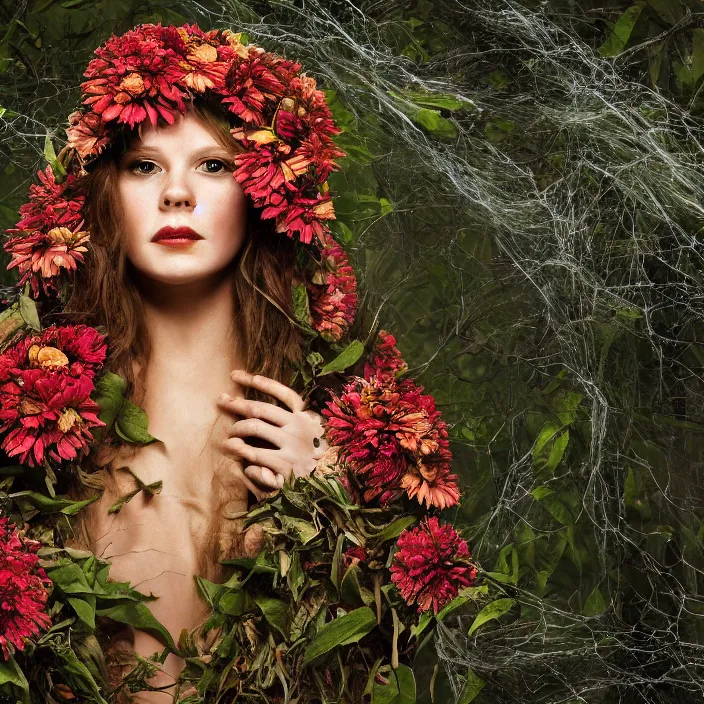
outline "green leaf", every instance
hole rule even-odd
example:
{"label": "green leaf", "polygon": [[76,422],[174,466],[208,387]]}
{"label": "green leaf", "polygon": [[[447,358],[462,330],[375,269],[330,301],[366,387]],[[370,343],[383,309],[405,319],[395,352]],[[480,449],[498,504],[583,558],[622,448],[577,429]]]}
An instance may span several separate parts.
{"label": "green leaf", "polygon": [[515,600],[510,598],[501,598],[490,603],[479,612],[475,618],[468,632],[468,637],[472,635],[479,628],[490,620],[498,619],[509,611],[515,605]]}
{"label": "green leaf", "polygon": [[283,530],[290,536],[297,537],[300,542],[305,545],[318,535],[319,531],[310,521],[304,519],[296,518],[284,515],[281,515],[280,518]]}
{"label": "green leaf", "polygon": [[441,116],[439,111],[427,108],[420,108],[412,112],[409,116],[412,120],[427,130],[435,136],[444,139],[454,139],[457,134],[457,130],[455,126],[452,122]]}
{"label": "green leaf", "polygon": [[304,667],[319,657],[338,647],[357,642],[371,631],[377,625],[376,616],[369,607],[360,607],[324,625],[318,632],[306,649],[303,663]]}
{"label": "green leaf", "polygon": [[56,161],[57,157],[56,153],[54,149],[53,144],[48,133],[45,136],[44,151],[44,155],[47,162],[50,163]]}
{"label": "green leaf", "polygon": [[358,576],[360,572],[358,565],[350,565],[344,575],[341,582],[340,589],[340,594],[344,603],[351,605],[360,605],[364,603],[362,597]]}
{"label": "green leaf", "polygon": [[417,522],[417,517],[413,516],[404,516],[393,521],[381,531],[379,533],[371,535],[370,539],[384,543],[388,541],[393,540],[398,537],[401,533],[412,525]]}
{"label": "green leaf", "polygon": [[675,25],[681,19],[682,15],[681,11],[677,12],[679,5],[678,3],[673,3],[672,0],[647,0],[647,4],[657,12],[661,19],[671,25]]}
{"label": "green leaf", "polygon": [[474,701],[486,683],[475,675],[470,668],[468,671],[466,682],[457,704],[469,704]]}
{"label": "green leaf", "polygon": [[23,691],[22,701],[29,704],[29,686],[25,676],[18,664],[13,657],[8,661],[0,661],[0,685],[10,683],[19,687]]}
{"label": "green leaf", "polygon": [[9,343],[16,332],[26,325],[26,321],[19,309],[19,304],[14,304],[0,313],[0,345],[4,345],[6,342]]}
{"label": "green leaf", "polygon": [[700,28],[694,28],[692,31],[692,72],[694,81],[697,82],[704,74],[704,29]]}
{"label": "green leaf", "polygon": [[[414,91],[403,91],[403,97],[423,106],[448,110],[451,111],[466,109],[470,107],[474,107],[474,103],[466,99],[461,100],[451,94],[439,93],[426,93]],[[389,91],[389,94],[396,98],[401,97],[397,94]]]}
{"label": "green leaf", "polygon": [[619,18],[611,29],[611,33],[599,50],[600,55],[607,57],[615,56],[622,52],[626,46],[643,8],[643,4],[638,2],[626,10]]}
{"label": "green leaf", "polygon": [[75,652],[71,647],[66,646],[57,651],[63,661],[63,665],[60,665],[60,671],[66,672],[67,674],[74,675],[81,679],[85,685],[89,686],[95,698],[91,698],[90,701],[96,704],[108,704],[105,699],[101,696],[99,688],[88,667],[79,660]]}
{"label": "green leaf", "polygon": [[150,633],[158,637],[174,651],[179,651],[169,632],[156,618],[144,603],[130,602],[96,610],[96,615],[110,618],[121,623],[127,624]]}
{"label": "green leaf", "polygon": [[595,587],[590,594],[585,603],[583,611],[586,616],[597,616],[603,614],[607,607],[606,601],[598,587]]}
{"label": "green leaf", "polygon": [[12,498],[25,497],[38,508],[42,511],[46,513],[60,512],[66,515],[74,515],[84,507],[94,502],[100,498],[99,495],[90,499],[79,501],[74,501],[58,496],[54,499],[37,492],[27,491],[12,494]]}
{"label": "green leaf", "polygon": [[262,611],[267,622],[273,627],[277,629],[284,638],[288,638],[288,603],[281,600],[260,595],[254,595],[253,598]]}
{"label": "green leaf", "polygon": [[127,386],[127,381],[117,374],[109,371],[99,377],[96,383],[95,388],[91,396],[100,407],[99,419],[106,424],[105,428],[96,428],[92,431],[95,437],[101,440],[105,431],[109,430],[113,425],[122,407]]}
{"label": "green leaf", "polygon": [[48,578],[66,594],[93,594],[93,590],[88,583],[84,572],[78,564],[69,562],[56,568],[46,570]]}
{"label": "green leaf", "polygon": [[0,107],[0,118],[5,118],[18,117],[19,113],[3,107]]}
{"label": "green leaf", "polygon": [[232,616],[241,616],[244,611],[246,599],[246,593],[241,590],[229,590],[220,597],[217,606],[219,611]]}
{"label": "green leaf", "polygon": [[558,425],[550,421],[544,424],[537,438],[532,451],[534,462],[538,459],[547,445],[561,429]]}
{"label": "green leaf", "polygon": [[358,361],[364,351],[364,344],[358,340],[354,340],[336,357],[321,369],[320,375],[343,371]]}
{"label": "green leaf", "polygon": [[159,441],[147,431],[148,421],[147,414],[138,406],[128,399],[124,399],[121,409],[115,421],[115,430],[120,437],[128,442],[142,444],[149,444],[155,442]]}
{"label": "green leaf", "polygon": [[66,171],[61,163],[57,158],[52,142],[48,134],[45,135],[44,154],[46,160],[50,165],[58,183],[61,183],[66,175]]}
{"label": "green leaf", "polygon": [[25,323],[37,332],[41,331],[41,325],[35,301],[29,296],[22,294],[19,298],[19,311]]}
{"label": "green leaf", "polygon": [[556,520],[564,525],[569,526],[574,525],[574,519],[570,510],[566,504],[560,500],[559,496],[551,489],[545,486],[539,486],[532,490],[531,494]]}
{"label": "green leaf", "polygon": [[74,609],[79,617],[91,630],[95,630],[95,607],[81,599],[75,598],[67,598],[68,602]]}
{"label": "green leaf", "polygon": [[301,283],[302,284],[292,285],[292,291],[294,314],[295,319],[308,327],[312,327],[312,319],[309,306],[309,300],[307,290],[305,284]]}
{"label": "green leaf", "polygon": [[382,685],[377,682],[374,685],[372,700],[372,704],[416,704],[416,684],[413,672],[410,668],[402,664],[396,669],[392,669],[388,679],[389,681],[388,685]]}

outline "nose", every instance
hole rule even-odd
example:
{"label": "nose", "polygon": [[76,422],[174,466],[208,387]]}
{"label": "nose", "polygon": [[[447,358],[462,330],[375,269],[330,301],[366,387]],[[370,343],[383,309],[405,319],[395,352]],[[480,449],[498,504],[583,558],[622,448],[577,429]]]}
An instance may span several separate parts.
{"label": "nose", "polygon": [[167,185],[162,193],[161,206],[162,209],[169,209],[173,207],[191,209],[195,207],[195,194],[182,177],[178,179],[172,179]]}

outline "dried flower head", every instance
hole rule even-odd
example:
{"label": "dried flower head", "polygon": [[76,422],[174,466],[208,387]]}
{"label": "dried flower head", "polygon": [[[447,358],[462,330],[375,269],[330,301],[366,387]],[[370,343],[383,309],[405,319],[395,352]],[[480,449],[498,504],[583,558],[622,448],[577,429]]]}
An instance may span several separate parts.
{"label": "dried flower head", "polygon": [[7,517],[1,517],[0,522],[0,646],[5,660],[9,660],[17,650],[23,650],[27,639],[39,634],[41,629],[48,629],[51,625],[51,619],[46,612],[46,603],[52,583],[47,577],[43,568],[38,565],[37,551],[41,543],[21,537],[16,527],[10,523]]}
{"label": "dried flower head", "polygon": [[410,605],[417,604],[419,613],[432,609],[435,614],[448,602],[455,597],[460,589],[471,585],[476,577],[476,570],[469,561],[470,555],[467,543],[459,535],[450,524],[440,524],[437,518],[426,516],[417,527],[403,532],[397,540],[398,551],[394,556],[391,568],[392,580],[398,587],[406,603]]}

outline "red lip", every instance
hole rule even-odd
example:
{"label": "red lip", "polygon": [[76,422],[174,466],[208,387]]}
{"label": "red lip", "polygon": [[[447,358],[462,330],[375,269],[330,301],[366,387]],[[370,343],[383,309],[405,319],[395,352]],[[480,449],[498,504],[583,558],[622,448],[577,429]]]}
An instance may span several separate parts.
{"label": "red lip", "polygon": [[157,242],[166,239],[190,239],[194,240],[203,239],[197,232],[188,227],[178,227],[176,228],[168,226],[164,226],[158,231],[152,239],[152,242]]}

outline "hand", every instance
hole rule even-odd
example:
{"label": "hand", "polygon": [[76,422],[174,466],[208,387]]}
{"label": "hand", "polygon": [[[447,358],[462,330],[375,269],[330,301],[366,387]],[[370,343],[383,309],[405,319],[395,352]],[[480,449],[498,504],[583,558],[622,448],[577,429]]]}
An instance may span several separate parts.
{"label": "hand", "polygon": [[[251,480],[271,490],[279,489],[292,473],[295,477],[308,477],[329,446],[323,437],[323,418],[314,411],[305,409],[306,401],[292,389],[277,381],[260,375],[253,375],[243,370],[234,370],[230,375],[235,382],[253,387],[285,403],[291,410],[287,410],[272,403],[234,398],[222,393],[217,405],[236,416],[244,416],[243,420],[234,421],[227,432],[227,437],[223,442],[223,451],[239,459],[246,459],[250,464],[244,470],[245,475]],[[254,447],[246,443],[244,438],[250,436],[261,438],[280,448],[274,449]],[[316,437],[319,442],[315,445]]]}

